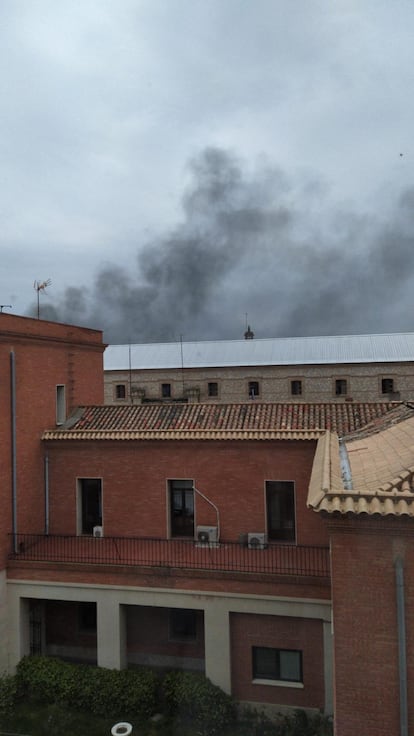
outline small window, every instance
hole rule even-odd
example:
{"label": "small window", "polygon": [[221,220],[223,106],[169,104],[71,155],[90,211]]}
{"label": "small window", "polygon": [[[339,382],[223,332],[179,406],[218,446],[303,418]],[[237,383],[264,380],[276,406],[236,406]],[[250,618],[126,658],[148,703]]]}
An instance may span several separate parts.
{"label": "small window", "polygon": [[291,383],[291,395],[302,395],[302,381],[300,380],[292,380]]}
{"label": "small window", "polygon": [[252,647],[252,659],[253,679],[259,679],[297,683],[303,683],[302,664],[302,652],[298,650],[276,649],[265,647]]}
{"label": "small window", "polygon": [[274,540],[294,542],[296,538],[295,526],[295,487],[293,481],[266,481],[267,524],[268,538]]}
{"label": "small window", "polygon": [[170,609],[169,620],[169,636],[170,640],[181,641],[195,641],[197,637],[197,611],[190,609]]}
{"label": "small window", "polygon": [[250,381],[248,385],[248,390],[250,399],[251,398],[255,398],[259,396],[259,382],[255,381]]}
{"label": "small window", "polygon": [[163,398],[170,398],[171,396],[171,384],[169,383],[162,383],[161,386],[161,394]]}
{"label": "small window", "polygon": [[63,424],[66,419],[66,404],[65,389],[65,385],[56,385],[56,424]]}
{"label": "small window", "polygon": [[119,400],[121,400],[126,398],[126,385],[124,384],[116,384],[115,387],[115,398]]}
{"label": "small window", "polygon": [[394,391],[394,380],[391,378],[383,378],[381,382],[381,386],[382,394],[386,394],[393,393]]}
{"label": "small window", "polygon": [[208,396],[211,397],[217,397],[218,395],[218,383],[216,382],[209,382],[208,385]]}
{"label": "small window", "polygon": [[342,395],[346,395],[347,393],[347,381],[344,379],[336,379],[335,382],[335,395],[339,396]]}
{"label": "small window", "polygon": [[97,610],[96,603],[88,603],[79,603],[79,627],[80,631],[94,633],[97,629]]}
{"label": "small window", "polygon": [[170,480],[168,484],[169,485],[170,521],[170,529],[172,537],[189,537],[194,538],[194,485],[193,480],[184,479],[182,480]]}
{"label": "small window", "polygon": [[95,526],[102,526],[102,482],[100,478],[82,478],[78,480],[79,506],[79,534],[92,535]]}

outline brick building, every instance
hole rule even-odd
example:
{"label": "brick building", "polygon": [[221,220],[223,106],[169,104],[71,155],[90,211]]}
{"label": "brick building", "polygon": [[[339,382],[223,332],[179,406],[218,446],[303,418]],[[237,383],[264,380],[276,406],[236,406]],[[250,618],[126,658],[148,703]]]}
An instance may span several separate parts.
{"label": "brick building", "polygon": [[396,334],[292,338],[230,340],[131,345],[110,345],[105,352],[105,404],[122,404],[161,401],[177,401],[226,403],[251,400],[289,402],[342,402],[347,401],[370,402],[414,399],[414,333]]}
{"label": "brick building", "polygon": [[[335,713],[336,736],[364,733],[368,736],[397,733],[401,722],[413,729],[414,643],[410,623],[413,617],[413,538],[414,410],[404,403],[282,403],[250,401],[236,404],[181,403],[102,406],[102,337],[99,332],[0,315],[2,397],[2,488],[3,496],[1,620],[2,668],[12,670],[24,654],[38,652],[111,667],[146,665],[201,671],[241,701],[275,708],[300,707]],[[65,389],[67,420],[62,412],[62,385]]]}

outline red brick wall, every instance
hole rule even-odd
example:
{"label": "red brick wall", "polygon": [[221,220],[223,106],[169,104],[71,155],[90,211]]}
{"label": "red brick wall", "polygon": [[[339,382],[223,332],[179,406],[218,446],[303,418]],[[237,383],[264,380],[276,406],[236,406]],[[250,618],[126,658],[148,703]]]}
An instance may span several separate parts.
{"label": "red brick wall", "polygon": [[[232,672],[232,693],[238,700],[256,702],[279,704],[301,708],[324,708],[324,674],[323,651],[323,633],[322,622],[317,620],[248,614],[231,614],[230,623],[231,628]],[[252,646],[300,650],[303,654],[303,689],[257,684],[252,683]]]}
{"label": "red brick wall", "polygon": [[[50,470],[50,530],[52,534],[76,534],[76,478],[81,477],[101,477],[103,481],[103,520],[105,535],[167,537],[168,526],[167,479],[192,479],[198,489],[217,505],[220,511],[221,538],[227,540],[238,540],[241,533],[266,531],[265,480],[295,480],[297,544],[328,544],[327,530],[319,516],[305,507],[315,446],[313,442],[190,441],[174,442],[102,442],[54,443],[49,446]],[[207,503],[196,496],[196,524],[216,525],[216,514]]]}
{"label": "red brick wall", "polygon": [[407,639],[408,679],[408,697],[410,721],[408,732],[414,734],[414,713],[411,705],[414,701],[414,627],[410,624],[414,619],[414,540],[411,529],[400,519],[392,519],[384,522],[368,519],[354,522],[338,522],[332,529],[332,576],[334,631],[334,643],[336,736],[354,736],[359,733],[369,736],[386,736],[399,733],[399,689],[395,558],[400,554],[404,561]]}
{"label": "red brick wall", "polygon": [[101,403],[103,399],[103,353],[102,332],[22,317],[17,317],[2,313],[0,319],[0,463],[2,471],[0,530],[0,567],[4,565],[9,543],[7,535],[11,530],[11,460],[10,353],[14,354],[16,382],[16,441],[18,532],[34,531],[41,532],[44,527],[44,478],[43,449],[40,439],[44,429],[56,425],[56,385],[65,384],[68,413],[75,404],[88,403]]}

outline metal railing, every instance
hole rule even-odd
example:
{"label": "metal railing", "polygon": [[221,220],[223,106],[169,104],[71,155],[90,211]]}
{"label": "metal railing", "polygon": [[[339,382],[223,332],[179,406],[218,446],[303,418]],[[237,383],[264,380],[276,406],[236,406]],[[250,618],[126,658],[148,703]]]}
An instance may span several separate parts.
{"label": "metal railing", "polygon": [[269,544],[263,549],[251,549],[244,543],[222,541],[218,544],[199,544],[192,540],[119,537],[102,537],[23,534],[11,535],[11,551],[8,559],[38,562],[99,564],[164,568],[178,568],[192,570],[205,570],[213,572],[233,572],[280,575],[330,577],[329,548],[320,546],[301,546],[289,544]]}

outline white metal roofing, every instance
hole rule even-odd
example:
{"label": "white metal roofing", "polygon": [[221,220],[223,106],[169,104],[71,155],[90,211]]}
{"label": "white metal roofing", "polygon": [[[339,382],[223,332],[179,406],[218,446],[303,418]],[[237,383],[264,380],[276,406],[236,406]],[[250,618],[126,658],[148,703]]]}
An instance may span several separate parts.
{"label": "white metal roofing", "polygon": [[397,333],[397,334],[279,338],[186,342],[157,343],[124,345],[109,345],[104,352],[104,367],[106,371],[135,369],[192,368],[274,365],[302,365],[397,362],[414,362],[414,333]]}

